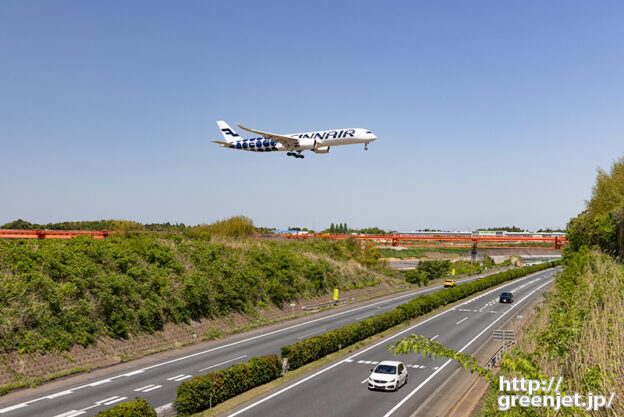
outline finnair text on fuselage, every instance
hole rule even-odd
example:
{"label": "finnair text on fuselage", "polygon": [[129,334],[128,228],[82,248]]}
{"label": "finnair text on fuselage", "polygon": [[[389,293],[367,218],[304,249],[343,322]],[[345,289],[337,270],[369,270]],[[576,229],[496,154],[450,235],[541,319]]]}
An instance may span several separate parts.
{"label": "finnair text on fuselage", "polygon": [[329,131],[317,132],[302,133],[289,136],[300,138],[298,139],[317,139],[321,140],[331,138],[339,138],[354,137],[356,130],[354,129],[348,129],[339,131],[333,130]]}

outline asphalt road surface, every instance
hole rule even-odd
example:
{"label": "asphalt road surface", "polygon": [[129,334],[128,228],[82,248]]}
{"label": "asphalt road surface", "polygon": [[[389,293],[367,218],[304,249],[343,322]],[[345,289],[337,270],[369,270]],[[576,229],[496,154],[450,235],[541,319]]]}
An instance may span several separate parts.
{"label": "asphalt road surface", "polygon": [[[219,341],[200,344],[176,352],[167,359],[138,365],[124,364],[121,372],[118,365],[98,372],[96,376],[85,375],[72,377],[31,389],[10,393],[0,398],[0,416],[23,417],[29,416],[54,417],[90,416],[121,402],[131,400],[138,396],[147,399],[155,409],[173,402],[178,384],[193,377],[248,360],[252,357],[270,354],[279,354],[281,346],[294,343],[302,339],[387,311],[420,295],[441,290],[442,284],[431,288],[411,291],[379,301],[372,301],[357,307],[343,307],[320,316],[311,316],[301,320],[283,323],[270,329],[261,329]],[[357,364],[357,360],[350,366],[360,371],[363,380],[370,366]],[[410,368],[410,387],[417,381],[417,372]],[[456,280],[460,282],[467,282],[476,279],[482,275]],[[351,385],[351,381],[341,378],[335,383]],[[439,331],[441,341],[447,341],[443,336],[444,327]],[[356,387],[366,392],[365,384]],[[407,390],[402,389],[399,396]]]}
{"label": "asphalt road surface", "polygon": [[[491,336],[493,330],[498,329],[520,306],[541,294],[553,280],[554,269],[550,269],[511,282],[435,315],[315,372],[231,412],[228,416],[264,416],[268,417],[339,416],[409,416],[458,368],[457,364],[445,358],[430,359],[416,354],[395,356],[387,350],[387,345],[413,333],[425,336],[461,352],[472,353]],[[371,391],[367,389],[367,381],[371,369],[382,360],[400,360],[407,365],[409,381],[396,392]],[[515,301],[510,304],[500,304],[498,298],[502,291],[514,292]]]}

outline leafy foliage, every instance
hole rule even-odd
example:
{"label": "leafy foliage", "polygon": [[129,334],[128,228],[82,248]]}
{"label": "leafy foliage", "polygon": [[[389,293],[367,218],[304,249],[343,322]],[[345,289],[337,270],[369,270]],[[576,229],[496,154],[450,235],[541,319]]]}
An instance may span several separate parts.
{"label": "leafy foliage", "polygon": [[425,314],[437,308],[466,297],[477,292],[511,279],[552,267],[558,263],[548,262],[531,266],[506,271],[488,276],[468,283],[462,284],[450,289],[441,290],[435,293],[417,297],[388,312],[356,322],[314,337],[308,338],[291,345],[281,347],[282,358],[288,358],[289,369],[295,369],[308,363],[321,358],[340,349],[397,325],[402,322]]}
{"label": "leafy foliage", "polygon": [[178,387],[174,405],[177,411],[183,415],[199,412],[260,385],[264,384],[279,377],[282,370],[282,363],[275,354],[266,356],[253,358],[246,363],[236,364],[224,369],[215,371],[205,375],[195,377],[189,381],[182,382]]}
{"label": "leafy foliage", "polygon": [[109,409],[97,413],[95,417],[156,417],[157,415],[156,411],[152,408],[147,400],[137,397],[134,401],[130,401],[119,404]]}
{"label": "leafy foliage", "polygon": [[[378,254],[374,248],[364,248],[351,242],[293,242],[191,238],[173,234],[163,235],[128,233],[97,240],[84,236],[66,240],[0,240],[0,352],[63,351],[77,344],[86,346],[95,342],[98,337],[105,336],[125,338],[132,334],[153,332],[162,329],[165,323],[184,323],[192,319],[220,317],[232,312],[254,312],[259,306],[276,305],[308,295],[325,294],[333,288],[346,289],[375,284],[389,274],[376,266]],[[358,262],[354,265],[347,266],[350,261]]]}

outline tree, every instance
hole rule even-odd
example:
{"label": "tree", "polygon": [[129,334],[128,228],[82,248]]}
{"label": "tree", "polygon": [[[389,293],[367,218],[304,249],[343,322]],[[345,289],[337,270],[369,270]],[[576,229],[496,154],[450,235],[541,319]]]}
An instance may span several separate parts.
{"label": "tree", "polygon": [[336,232],[336,228],[333,222],[332,222],[330,226],[329,231],[331,234],[335,234]]}

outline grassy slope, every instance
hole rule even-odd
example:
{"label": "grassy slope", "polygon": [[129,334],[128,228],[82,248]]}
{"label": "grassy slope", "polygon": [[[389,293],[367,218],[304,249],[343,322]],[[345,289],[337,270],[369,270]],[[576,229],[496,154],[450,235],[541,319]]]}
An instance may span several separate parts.
{"label": "grassy slope", "polygon": [[66,240],[0,240],[0,352],[18,351],[23,352],[69,349],[74,344],[89,345],[99,336],[126,337],[131,334],[160,330],[165,322],[181,323],[194,318],[222,316],[234,311],[251,313],[269,304],[281,305],[286,301],[309,295],[325,293],[335,287],[347,289],[377,284],[392,273],[373,268],[379,255],[372,249],[363,249],[352,242],[282,242],[247,240],[189,238],[178,235],[157,236],[148,234],[131,234],[99,240],[83,237]]}
{"label": "grassy slope", "polygon": [[[611,410],[593,411],[589,415],[624,415],[624,399],[620,396],[624,389],[624,294],[624,267],[607,256],[585,250],[567,257],[563,272],[558,275],[554,289],[549,294],[535,321],[521,342],[519,348],[503,364],[501,372],[507,376],[522,376],[526,378],[543,379],[562,376],[564,380],[561,391],[566,394],[578,393],[584,395],[590,392],[606,395],[616,392]],[[545,409],[523,409],[519,407],[503,412],[497,410],[498,386],[493,386],[490,391],[485,405],[481,411],[481,416],[548,415]],[[563,415],[584,415],[580,409],[562,410]]]}

